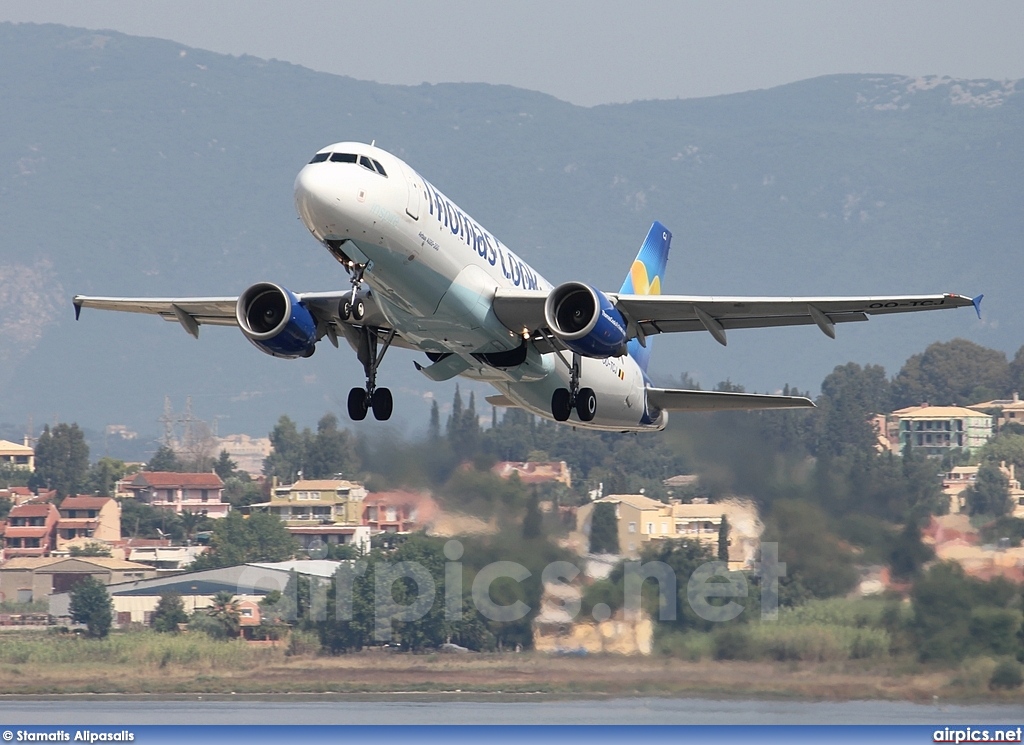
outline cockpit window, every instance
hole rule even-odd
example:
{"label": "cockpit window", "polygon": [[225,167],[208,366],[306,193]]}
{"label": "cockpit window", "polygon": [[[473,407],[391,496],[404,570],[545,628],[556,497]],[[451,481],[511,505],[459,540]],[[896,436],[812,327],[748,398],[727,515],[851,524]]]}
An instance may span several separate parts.
{"label": "cockpit window", "polygon": [[357,164],[371,171],[379,174],[387,178],[387,174],[382,165],[377,161],[366,156],[361,156],[350,153],[317,153],[309,163],[318,163],[326,161],[337,163],[346,163]]}

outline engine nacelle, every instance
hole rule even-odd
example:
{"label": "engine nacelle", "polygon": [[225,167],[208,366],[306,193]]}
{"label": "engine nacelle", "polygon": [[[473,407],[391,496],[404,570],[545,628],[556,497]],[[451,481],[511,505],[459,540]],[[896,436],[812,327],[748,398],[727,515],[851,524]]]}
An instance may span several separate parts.
{"label": "engine nacelle", "polygon": [[272,283],[262,282],[251,286],[239,296],[236,307],[236,319],[242,331],[249,340],[262,351],[276,357],[291,359],[311,356],[315,348],[317,322],[309,311],[291,291]]}
{"label": "engine nacelle", "polygon": [[595,358],[606,358],[626,354],[627,322],[605,294],[588,285],[578,282],[567,282],[554,289],[549,295],[545,304],[545,320],[552,333],[570,349],[584,356]]}

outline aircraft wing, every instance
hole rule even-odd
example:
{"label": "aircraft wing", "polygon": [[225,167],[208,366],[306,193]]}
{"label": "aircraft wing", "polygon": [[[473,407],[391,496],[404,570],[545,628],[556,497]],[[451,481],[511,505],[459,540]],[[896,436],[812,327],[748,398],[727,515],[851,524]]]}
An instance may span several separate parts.
{"label": "aircraft wing", "polygon": [[806,397],[727,392],[672,389],[649,387],[646,390],[648,404],[656,408],[673,411],[707,411],[812,408],[816,405]]}
{"label": "aircraft wing", "polygon": [[[831,338],[835,336],[834,324],[868,320],[868,316],[972,306],[980,313],[981,296],[974,298],[951,293],[927,295],[846,297],[750,297],[659,295],[632,295],[605,293],[630,324],[645,336],[660,333],[707,331],[721,344],[726,344],[726,330],[737,328],[757,328],[800,325],[816,325]],[[542,291],[497,290],[492,306],[499,320],[510,329],[518,332],[539,330],[545,327],[544,308],[547,293]]]}
{"label": "aircraft wing", "polygon": [[[235,313],[237,297],[133,298],[78,296],[73,298],[77,320],[83,308],[89,308],[156,315],[168,321],[177,322],[191,335],[198,338],[200,325],[238,326]],[[378,330],[378,334],[385,334],[390,330],[390,326],[378,309],[371,293],[362,292],[358,295],[364,302],[367,311],[361,321],[342,321],[339,315],[339,304],[351,291],[341,291],[297,294],[299,299],[325,328],[323,332],[335,339],[334,329],[344,331],[348,325],[370,326]],[[396,338],[396,346],[407,346]]]}

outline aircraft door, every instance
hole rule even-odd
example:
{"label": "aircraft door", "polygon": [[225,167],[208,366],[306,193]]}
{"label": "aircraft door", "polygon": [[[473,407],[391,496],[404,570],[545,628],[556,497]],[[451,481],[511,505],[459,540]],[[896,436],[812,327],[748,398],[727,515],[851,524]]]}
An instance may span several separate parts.
{"label": "aircraft door", "polygon": [[408,189],[408,198],[406,211],[408,216],[415,220],[419,220],[420,208],[423,191],[423,185],[422,178],[412,169],[402,163],[402,168],[406,181]]}

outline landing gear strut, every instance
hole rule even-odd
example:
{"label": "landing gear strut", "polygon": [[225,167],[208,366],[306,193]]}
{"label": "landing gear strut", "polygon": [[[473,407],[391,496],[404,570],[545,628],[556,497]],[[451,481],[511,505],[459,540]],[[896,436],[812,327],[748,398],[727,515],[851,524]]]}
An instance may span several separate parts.
{"label": "landing gear strut", "polygon": [[348,262],[346,268],[350,274],[351,294],[342,300],[339,307],[339,315],[342,321],[354,320],[361,321],[365,314],[365,305],[363,301],[357,299],[357,292],[362,282],[364,273],[366,269],[366,264],[358,264],[354,262]]}
{"label": "landing gear strut", "polygon": [[[560,422],[567,421],[575,408],[581,422],[588,422],[593,420],[596,414],[597,405],[595,392],[589,387],[580,388],[581,364],[581,355],[573,351],[572,364],[566,363],[570,370],[570,388],[557,388],[552,395],[551,406],[552,415],[555,420]],[[557,353],[558,358],[565,362],[561,354]]]}
{"label": "landing gear strut", "polygon": [[384,387],[376,388],[376,374],[379,366],[391,344],[396,332],[391,329],[383,341],[379,341],[376,330],[368,327],[362,327],[358,352],[358,358],[363,365],[366,378],[366,388],[354,388],[349,391],[347,406],[350,418],[356,421],[363,421],[371,408],[376,420],[385,421],[389,419],[393,411],[393,399],[390,389]]}

